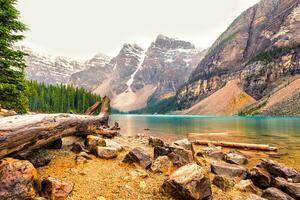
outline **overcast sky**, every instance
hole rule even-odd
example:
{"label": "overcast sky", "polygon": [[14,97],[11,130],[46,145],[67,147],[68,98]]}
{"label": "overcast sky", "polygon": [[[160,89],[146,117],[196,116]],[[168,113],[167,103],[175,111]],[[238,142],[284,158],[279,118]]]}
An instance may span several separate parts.
{"label": "overcast sky", "polygon": [[28,26],[30,30],[26,32],[26,38],[23,43],[36,50],[46,53],[80,59],[87,59],[100,52],[113,56],[117,54],[124,43],[136,43],[145,48],[160,34],[178,38],[192,42],[199,48],[208,48],[217,38],[230,24],[235,18],[245,10],[260,0],[19,0],[18,7],[21,13],[21,19]]}

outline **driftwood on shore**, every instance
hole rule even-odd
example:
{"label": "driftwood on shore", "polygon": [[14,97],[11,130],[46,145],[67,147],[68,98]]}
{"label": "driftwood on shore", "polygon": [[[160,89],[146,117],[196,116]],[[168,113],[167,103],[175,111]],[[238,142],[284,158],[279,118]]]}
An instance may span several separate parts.
{"label": "driftwood on shore", "polygon": [[229,147],[233,148],[248,149],[254,150],[269,151],[275,151],[279,148],[264,144],[254,144],[244,143],[226,142],[218,141],[200,140],[196,140],[192,143],[196,145],[207,145],[211,144],[216,146]]}
{"label": "driftwood on shore", "polygon": [[84,115],[66,114],[46,114],[26,115],[22,115],[3,118],[0,121],[0,159],[9,155],[16,155],[20,152],[33,149],[38,148],[63,137],[72,135],[78,133],[88,134],[93,133],[106,134],[105,129],[101,128],[107,126],[109,115],[109,107],[110,101],[108,97],[104,97],[101,106],[101,113],[97,116]]}

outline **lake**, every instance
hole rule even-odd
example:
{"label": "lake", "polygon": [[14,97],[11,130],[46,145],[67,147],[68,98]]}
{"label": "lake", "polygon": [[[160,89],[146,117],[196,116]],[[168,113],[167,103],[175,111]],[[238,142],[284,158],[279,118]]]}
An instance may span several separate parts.
{"label": "lake", "polygon": [[169,139],[174,139],[188,137],[194,139],[201,139],[225,141],[240,142],[245,142],[259,144],[269,144],[279,147],[279,152],[287,153],[289,154],[288,159],[293,158],[300,166],[300,117],[248,117],[230,116],[226,117],[214,116],[189,116],[167,115],[112,115],[110,118],[110,123],[116,121],[120,124],[122,134],[131,135],[135,135],[139,133],[145,133]]}

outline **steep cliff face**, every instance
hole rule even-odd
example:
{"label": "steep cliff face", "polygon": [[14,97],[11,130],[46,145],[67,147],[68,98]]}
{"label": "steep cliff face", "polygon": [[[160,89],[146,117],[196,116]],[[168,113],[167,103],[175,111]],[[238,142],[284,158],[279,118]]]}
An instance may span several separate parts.
{"label": "steep cliff face", "polygon": [[[298,54],[298,49],[297,44],[300,44],[300,4],[299,0],[264,0],[242,13],[217,40],[208,51],[205,57],[200,63],[190,77],[188,82],[178,91],[176,100],[179,109],[187,108],[200,101],[226,85],[227,82],[235,78],[241,79],[242,89],[257,100],[268,94],[274,87],[277,80],[283,77],[299,73]],[[267,61],[261,58],[263,56],[276,57],[276,59],[288,59],[284,56],[291,56],[291,62],[284,65],[273,66]],[[253,62],[253,59],[258,57],[263,62]],[[267,51],[270,55],[262,54]]]}

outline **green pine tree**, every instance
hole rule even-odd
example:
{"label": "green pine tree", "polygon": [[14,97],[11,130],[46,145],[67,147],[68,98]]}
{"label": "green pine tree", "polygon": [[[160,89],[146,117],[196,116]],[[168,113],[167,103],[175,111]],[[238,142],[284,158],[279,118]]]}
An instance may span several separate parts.
{"label": "green pine tree", "polygon": [[19,12],[15,9],[16,0],[0,0],[0,103],[2,107],[9,109],[13,109],[19,113],[26,113],[28,108],[27,91],[27,85],[25,80],[24,73],[25,63],[23,58],[25,53],[14,49],[13,46],[16,42],[22,40],[24,36],[20,33],[26,30],[26,26],[21,22],[19,20]]}

